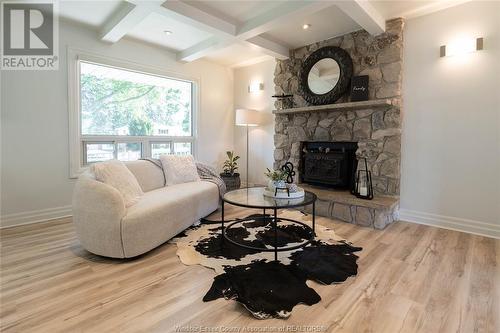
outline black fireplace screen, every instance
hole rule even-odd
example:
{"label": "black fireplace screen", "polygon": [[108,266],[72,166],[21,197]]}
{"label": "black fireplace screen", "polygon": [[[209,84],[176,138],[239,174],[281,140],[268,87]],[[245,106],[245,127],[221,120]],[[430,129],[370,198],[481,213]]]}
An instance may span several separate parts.
{"label": "black fireplace screen", "polygon": [[307,184],[324,186],[332,188],[345,189],[349,189],[353,186],[355,172],[357,168],[357,160],[356,158],[357,142],[301,142],[300,177],[300,181]]}

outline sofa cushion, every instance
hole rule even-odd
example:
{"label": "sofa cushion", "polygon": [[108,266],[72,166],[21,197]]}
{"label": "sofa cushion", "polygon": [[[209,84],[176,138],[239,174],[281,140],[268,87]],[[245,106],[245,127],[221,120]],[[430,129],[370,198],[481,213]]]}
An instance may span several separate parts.
{"label": "sofa cushion", "polygon": [[145,193],[165,186],[165,181],[163,171],[160,167],[149,161],[145,160],[137,160],[135,161],[124,162],[128,169],[133,173],[142,189]]}
{"label": "sofa cushion", "polygon": [[193,156],[189,155],[185,156],[169,155],[161,155],[160,158],[163,169],[166,179],[166,185],[168,186],[176,184],[199,181],[200,179],[195,162]]}
{"label": "sofa cushion", "polygon": [[145,193],[139,202],[127,210],[127,214],[122,221],[122,235],[125,257],[132,257],[143,253],[158,246],[187,228],[201,218],[206,216],[218,208],[219,198],[218,186],[210,182],[199,181],[168,186]]}
{"label": "sofa cushion", "polygon": [[136,178],[126,166],[120,160],[111,160],[98,163],[92,165],[91,169],[97,180],[113,187],[121,193],[126,207],[130,207],[139,201],[140,197],[144,194]]}

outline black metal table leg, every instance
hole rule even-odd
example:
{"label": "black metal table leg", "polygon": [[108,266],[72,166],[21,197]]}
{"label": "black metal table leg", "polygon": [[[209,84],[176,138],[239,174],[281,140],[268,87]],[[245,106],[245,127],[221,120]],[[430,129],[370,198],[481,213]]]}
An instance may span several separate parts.
{"label": "black metal table leg", "polygon": [[222,224],[221,228],[222,234],[221,240],[222,244],[224,244],[224,240],[225,236],[224,231],[225,233],[224,228],[224,201],[222,201],[221,212],[221,218]]}
{"label": "black metal table leg", "polygon": [[313,234],[315,237],[315,201],[313,201],[312,206],[312,226]]}
{"label": "black metal table leg", "polygon": [[[274,260],[278,261],[278,252],[283,251],[289,251],[305,247],[313,241],[315,237],[315,223],[316,213],[315,202],[318,198],[314,193],[306,192],[302,202],[296,204],[292,203],[284,204],[277,202],[273,205],[267,204],[262,204],[261,201],[253,200],[249,194],[250,191],[261,192],[264,194],[264,188],[260,188],[251,189],[247,188],[242,190],[235,190],[242,192],[237,195],[228,193],[222,198],[221,213],[221,232],[222,236],[221,245],[232,244],[236,246],[256,251],[269,252],[274,252]],[[284,217],[280,218],[280,222],[289,222],[294,225],[298,225],[307,230],[309,237],[299,244],[288,246],[279,247],[278,236],[278,209],[287,208],[307,207],[312,204],[312,227],[309,223],[306,223]],[[254,222],[260,219],[264,220],[266,228],[269,226],[274,235],[274,246],[268,247],[253,246],[242,243],[228,237],[226,229],[230,230],[235,225],[241,225],[245,228],[244,222],[250,221]],[[231,220],[225,221],[225,202],[229,204],[241,207],[253,209],[262,209],[263,216],[259,216],[253,213],[251,217],[243,218],[238,218]],[[269,220],[267,220],[266,211],[273,210],[269,215]],[[243,192],[243,191],[246,191],[246,199]],[[240,199],[240,194],[244,195]]]}
{"label": "black metal table leg", "polygon": [[277,228],[277,210],[278,209],[274,208],[274,236],[275,254],[275,261],[279,260],[278,259],[278,245]]}

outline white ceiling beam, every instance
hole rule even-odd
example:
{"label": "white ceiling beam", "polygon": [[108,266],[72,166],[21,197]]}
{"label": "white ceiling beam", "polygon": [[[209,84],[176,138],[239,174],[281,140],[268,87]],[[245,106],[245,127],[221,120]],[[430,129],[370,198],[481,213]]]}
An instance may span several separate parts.
{"label": "white ceiling beam", "polygon": [[237,37],[242,40],[248,39],[259,35],[271,30],[275,27],[287,22],[296,21],[305,15],[309,15],[334,5],[334,3],[330,1],[289,1],[276,7],[271,10],[256,17],[244,23],[238,27],[237,33]]}
{"label": "white ceiling beam", "polygon": [[364,29],[372,35],[377,35],[385,32],[385,19],[368,1],[364,0],[352,0],[348,1],[340,0],[334,3],[346,14],[350,17],[356,22]]}
{"label": "white ceiling beam", "polygon": [[177,58],[182,61],[193,61],[235,43],[242,43],[258,49],[265,54],[280,59],[286,59],[289,55],[290,48],[260,35],[282,23],[292,20],[296,20],[304,15],[308,15],[333,5],[337,6],[370,33],[374,35],[379,34],[385,31],[385,19],[365,0],[335,1],[289,1],[238,26],[234,23],[187,3],[177,0],[150,0],[146,1],[140,0],[129,0],[124,2],[104,27],[100,34],[102,40],[114,43],[118,41],[149,15],[155,13],[175,19],[211,33],[215,36],[178,53]]}
{"label": "white ceiling beam", "polygon": [[237,26],[234,22],[205,11],[193,5],[177,0],[151,0],[147,1],[139,0],[129,0],[124,3],[104,28],[101,34],[101,38],[106,41],[115,42],[119,40],[151,13],[157,13],[212,33],[214,36],[178,53],[176,58],[181,61],[193,61],[235,43],[242,43],[257,49],[263,53],[279,59],[285,59],[289,57],[289,47],[265,37],[262,34],[285,22],[298,19],[304,15],[308,15],[331,6],[336,5],[365,29],[372,34],[379,34],[385,30],[385,21],[379,13],[367,2],[362,0],[341,1],[290,1],[279,5],[271,10]]}
{"label": "white ceiling beam", "polygon": [[106,23],[99,35],[100,39],[107,42],[116,43],[129,32],[146,17],[152,12],[149,9],[142,6],[138,6],[129,2],[124,2]]}
{"label": "white ceiling beam", "polygon": [[[236,33],[236,25],[221,18],[206,12],[198,8],[187,3],[176,0],[166,0],[158,10],[159,13],[174,18],[188,24],[200,27],[218,36],[225,37],[234,37]],[[167,9],[167,11],[162,10],[161,8]]]}
{"label": "white ceiling beam", "polygon": [[[195,23],[200,24],[205,28],[210,28],[212,32],[220,39],[217,41],[212,38],[201,42],[186,50],[179,52],[177,59],[184,61],[192,61],[200,58],[212,52],[223,48],[233,43],[243,43],[259,50],[265,54],[280,59],[285,59],[289,57],[289,48],[286,46],[259,35],[286,21],[298,19],[301,15],[313,13],[335,4],[328,1],[315,1],[305,2],[291,1],[276,7],[272,10],[246,22],[237,27],[233,23],[221,18],[205,12],[193,6],[177,0],[171,0],[165,2],[162,7],[176,14],[178,18],[188,20],[191,24]],[[170,15],[168,12],[164,15]],[[205,46],[207,50],[203,50]]]}
{"label": "white ceiling beam", "polygon": [[289,58],[289,47],[273,41],[261,36],[256,36],[244,41],[234,37],[230,38],[212,37],[196,44],[189,48],[177,53],[177,60],[189,62],[196,60],[208,55],[213,52],[217,51],[236,43],[240,43],[258,50],[263,53],[282,60]]}
{"label": "white ceiling beam", "polygon": [[278,59],[283,60],[289,58],[289,48],[280,44],[270,40],[261,36],[256,36],[251,38],[250,38],[243,42],[249,45],[253,48],[257,49],[263,53],[274,57]]}
{"label": "white ceiling beam", "polygon": [[215,51],[223,48],[228,46],[234,42],[229,39],[221,39],[218,37],[211,37],[184,50],[177,53],[177,60],[180,61],[190,62],[201,58]]}

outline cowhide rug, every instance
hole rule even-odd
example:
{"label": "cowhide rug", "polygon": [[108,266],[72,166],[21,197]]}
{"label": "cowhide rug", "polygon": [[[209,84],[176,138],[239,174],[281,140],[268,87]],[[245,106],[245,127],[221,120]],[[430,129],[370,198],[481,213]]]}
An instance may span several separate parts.
{"label": "cowhide rug", "polygon": [[[191,227],[171,241],[178,246],[177,254],[182,262],[187,265],[199,264],[215,270],[217,274],[210,289],[204,297],[203,301],[210,301],[218,298],[233,299],[245,306],[257,319],[264,319],[272,317],[283,318],[289,317],[294,306],[300,303],[310,305],[317,303],[321,300],[320,296],[305,283],[308,279],[324,284],[340,283],[357,274],[357,256],[353,253],[361,250],[335,235],[332,229],[316,224],[316,239],[304,248],[288,251],[278,252],[278,261],[274,261],[274,252],[262,252],[236,246],[226,240],[222,247],[220,222],[202,220],[200,225]],[[227,232],[228,237],[241,243],[258,247],[273,248],[274,234],[271,223],[272,219],[268,216],[258,219],[263,215],[250,215],[254,220],[244,222],[240,225],[231,227]],[[285,221],[278,221],[278,243],[280,247],[297,245],[305,241],[309,234],[305,227]],[[311,226],[311,217],[297,211],[284,211],[279,217],[298,220]]]}

